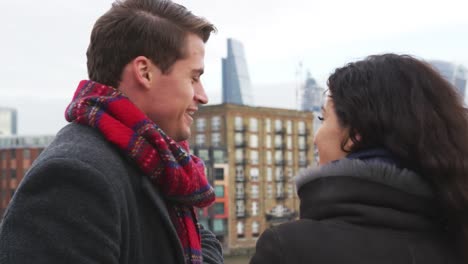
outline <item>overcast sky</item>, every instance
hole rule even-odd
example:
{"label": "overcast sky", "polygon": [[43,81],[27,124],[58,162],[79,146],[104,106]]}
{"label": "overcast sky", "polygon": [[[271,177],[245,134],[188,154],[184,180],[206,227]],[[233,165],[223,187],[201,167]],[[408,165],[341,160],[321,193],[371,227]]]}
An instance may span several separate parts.
{"label": "overcast sky", "polygon": [[[426,59],[438,59],[461,63],[468,67],[468,1],[464,0],[395,0],[391,1],[365,0],[290,0],[286,1],[270,0],[176,0],[197,14],[205,17],[216,25],[219,32],[211,38],[207,45],[205,74],[202,79],[212,103],[219,103],[221,95],[221,58],[226,55],[226,39],[232,37],[244,43],[256,105],[289,108],[296,108],[295,90],[308,69],[323,87],[328,76],[336,67],[371,54],[387,52],[405,53]],[[92,27],[96,19],[110,7],[112,0],[81,0],[77,1],[57,0],[28,0],[18,1],[0,0],[0,48],[1,65],[0,106],[16,107],[19,112],[19,134],[52,134],[65,124],[63,113],[79,81],[87,78],[85,53]],[[303,72],[296,76],[297,64],[303,61]]]}

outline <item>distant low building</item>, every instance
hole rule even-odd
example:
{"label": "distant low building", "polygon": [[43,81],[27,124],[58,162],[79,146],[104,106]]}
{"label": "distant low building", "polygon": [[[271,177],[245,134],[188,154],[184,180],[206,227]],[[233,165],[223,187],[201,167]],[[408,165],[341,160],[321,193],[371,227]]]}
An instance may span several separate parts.
{"label": "distant low building", "polygon": [[48,146],[55,136],[0,136],[0,220],[16,189],[23,178],[26,172],[30,167],[32,163],[46,146]]}

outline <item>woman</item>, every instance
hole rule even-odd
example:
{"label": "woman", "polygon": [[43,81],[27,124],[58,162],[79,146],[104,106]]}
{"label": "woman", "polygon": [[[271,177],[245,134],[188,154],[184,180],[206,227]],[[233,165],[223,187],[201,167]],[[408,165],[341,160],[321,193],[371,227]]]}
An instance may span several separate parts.
{"label": "woman", "polygon": [[328,79],[329,91],[323,108],[322,125],[315,135],[314,142],[318,148],[319,166],[308,170],[296,178],[298,193],[301,200],[300,220],[288,223],[266,230],[259,239],[251,264],[294,263],[352,263],[368,264],[384,263],[443,264],[462,263],[462,253],[466,247],[468,204],[468,116],[461,99],[454,88],[426,63],[408,56],[386,54],[369,57],[336,70]]}

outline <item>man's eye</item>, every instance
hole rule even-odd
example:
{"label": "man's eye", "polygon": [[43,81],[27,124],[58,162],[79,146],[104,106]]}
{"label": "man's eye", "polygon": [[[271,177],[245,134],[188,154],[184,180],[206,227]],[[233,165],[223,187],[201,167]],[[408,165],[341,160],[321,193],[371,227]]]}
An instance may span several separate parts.
{"label": "man's eye", "polygon": [[317,116],[318,120],[323,121],[325,119],[321,116]]}

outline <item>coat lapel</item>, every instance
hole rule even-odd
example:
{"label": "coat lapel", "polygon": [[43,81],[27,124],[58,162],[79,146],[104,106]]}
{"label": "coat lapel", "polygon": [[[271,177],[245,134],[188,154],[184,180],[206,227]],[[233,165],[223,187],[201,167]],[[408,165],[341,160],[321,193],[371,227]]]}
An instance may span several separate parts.
{"label": "coat lapel", "polygon": [[159,211],[160,211],[163,221],[166,225],[171,238],[172,238],[172,242],[175,247],[177,255],[177,259],[180,264],[185,264],[184,252],[183,251],[182,246],[178,238],[178,235],[168,213],[166,205],[162,198],[157,189],[150,181],[147,177],[142,177],[142,186],[143,190],[147,193],[150,199]]}

